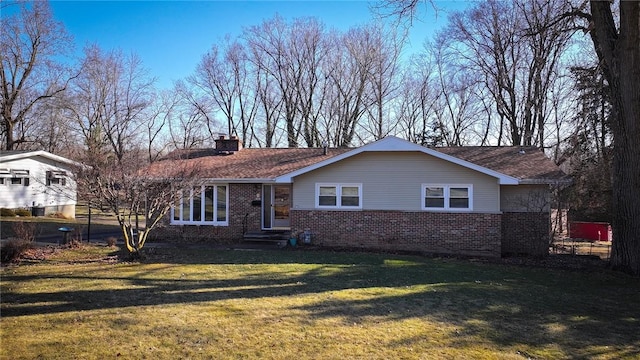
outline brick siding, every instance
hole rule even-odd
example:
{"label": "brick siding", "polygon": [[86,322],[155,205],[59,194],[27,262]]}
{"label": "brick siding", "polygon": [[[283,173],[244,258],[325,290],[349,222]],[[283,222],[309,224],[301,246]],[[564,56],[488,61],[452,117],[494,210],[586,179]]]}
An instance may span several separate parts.
{"label": "brick siding", "polygon": [[308,228],[312,233],[312,243],[323,246],[374,249],[416,251],[420,252],[462,255],[475,255],[497,257],[501,255],[501,214],[413,212],[393,211],[337,211],[291,210],[292,233],[298,234]]}
{"label": "brick siding", "polygon": [[543,256],[548,255],[550,236],[550,214],[547,212],[506,212],[502,214],[502,255],[522,255]]}

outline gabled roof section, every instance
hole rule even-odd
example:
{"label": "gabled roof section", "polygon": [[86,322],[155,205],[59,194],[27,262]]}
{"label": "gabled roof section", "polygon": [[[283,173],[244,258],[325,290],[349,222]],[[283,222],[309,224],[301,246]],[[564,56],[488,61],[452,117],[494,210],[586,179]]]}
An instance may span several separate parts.
{"label": "gabled roof section", "polygon": [[286,183],[291,182],[294,177],[323,167],[353,156],[366,152],[420,152],[464,167],[493,177],[497,178],[500,185],[516,185],[520,182],[517,178],[491,169],[439,151],[412,143],[396,137],[390,136],[377,141],[352,150],[336,156],[283,175],[276,178],[276,182]]}
{"label": "gabled roof section", "polygon": [[77,162],[67,158],[53,154],[43,150],[38,150],[34,151],[0,151],[0,162],[10,161],[41,156],[57,162],[79,167],[84,165]]}

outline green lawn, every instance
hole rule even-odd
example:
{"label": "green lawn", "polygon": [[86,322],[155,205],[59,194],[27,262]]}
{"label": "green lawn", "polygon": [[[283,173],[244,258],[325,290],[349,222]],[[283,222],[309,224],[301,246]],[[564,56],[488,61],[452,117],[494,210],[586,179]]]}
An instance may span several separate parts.
{"label": "green lawn", "polygon": [[110,248],[87,247],[79,250],[56,251],[45,260],[2,269],[1,292],[1,359],[297,359],[561,359],[640,358],[640,280],[600,269],[586,272],[513,266],[469,261],[380,254],[310,251],[219,251],[204,249],[155,249],[143,263],[115,262]]}

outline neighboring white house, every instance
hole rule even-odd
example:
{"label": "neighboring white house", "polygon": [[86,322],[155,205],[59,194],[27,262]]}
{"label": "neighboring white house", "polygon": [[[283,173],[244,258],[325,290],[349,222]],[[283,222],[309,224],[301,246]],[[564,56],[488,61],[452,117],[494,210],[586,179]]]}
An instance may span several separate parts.
{"label": "neighboring white house", "polygon": [[34,209],[36,214],[43,214],[59,213],[69,218],[74,218],[77,198],[77,185],[72,172],[75,167],[80,166],[78,162],[44,151],[1,151],[0,156],[0,207],[14,209],[24,208],[29,209]]}

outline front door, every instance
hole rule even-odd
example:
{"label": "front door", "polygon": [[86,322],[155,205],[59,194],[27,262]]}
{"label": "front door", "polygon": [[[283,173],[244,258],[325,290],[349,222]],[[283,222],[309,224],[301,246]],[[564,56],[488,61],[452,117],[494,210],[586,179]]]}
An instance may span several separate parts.
{"label": "front door", "polygon": [[263,225],[265,229],[290,228],[290,219],[289,214],[291,202],[291,187],[288,185],[263,185],[263,202],[264,206],[263,211]]}

